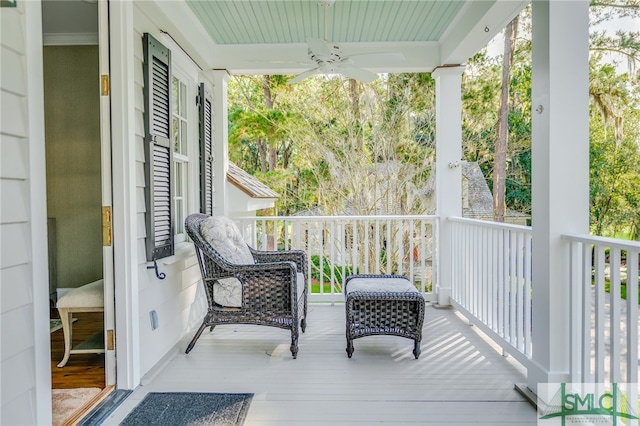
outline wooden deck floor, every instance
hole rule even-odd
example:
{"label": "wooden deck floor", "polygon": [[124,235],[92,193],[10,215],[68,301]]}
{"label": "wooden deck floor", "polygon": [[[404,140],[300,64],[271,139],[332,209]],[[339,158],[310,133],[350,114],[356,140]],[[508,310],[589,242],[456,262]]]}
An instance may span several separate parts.
{"label": "wooden deck floor", "polygon": [[285,330],[255,326],[219,326],[211,333],[205,332],[189,356],[181,352],[147,384],[138,387],[107,419],[104,424],[118,424],[148,392],[252,392],[254,396],[244,426],[324,425],[361,426],[376,424],[403,425],[536,425],[536,410],[514,388],[514,383],[526,383],[522,368],[511,358],[506,358],[486,341],[453,310],[427,307],[420,360],[415,360],[412,354],[413,341],[395,336],[371,336],[355,340],[353,358],[349,359],[345,353],[344,305],[310,305],[307,331],[301,336],[298,358],[293,360],[289,351],[289,335]]}

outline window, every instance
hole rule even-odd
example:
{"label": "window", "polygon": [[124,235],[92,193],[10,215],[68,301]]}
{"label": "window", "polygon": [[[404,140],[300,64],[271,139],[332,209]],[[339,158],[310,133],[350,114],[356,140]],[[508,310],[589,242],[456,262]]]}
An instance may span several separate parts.
{"label": "window", "polygon": [[172,134],[174,167],[173,190],[173,214],[175,226],[175,243],[185,241],[184,221],[188,213],[189,173],[189,115],[187,100],[192,98],[188,96],[188,85],[174,74],[172,80],[172,95],[173,99],[172,118]]}

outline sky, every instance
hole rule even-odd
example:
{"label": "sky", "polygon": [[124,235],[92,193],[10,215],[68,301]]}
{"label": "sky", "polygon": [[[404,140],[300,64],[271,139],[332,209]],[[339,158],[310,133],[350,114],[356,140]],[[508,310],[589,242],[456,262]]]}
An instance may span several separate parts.
{"label": "sky", "polygon": [[[620,30],[640,32],[640,18],[625,17],[605,22],[594,29],[600,31],[605,30],[609,35],[614,35],[616,31]],[[502,31],[488,44],[488,54],[492,56],[502,55],[503,51],[503,42]],[[624,57],[620,56],[609,55],[609,60],[616,65],[617,71],[620,73],[625,73],[629,71],[628,62]]]}

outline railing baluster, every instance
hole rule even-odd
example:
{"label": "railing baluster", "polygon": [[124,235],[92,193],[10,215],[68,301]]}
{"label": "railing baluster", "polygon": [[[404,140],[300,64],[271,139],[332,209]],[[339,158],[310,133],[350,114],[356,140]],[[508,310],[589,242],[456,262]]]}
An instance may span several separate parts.
{"label": "railing baluster", "polygon": [[582,338],[581,375],[582,382],[590,383],[594,380],[591,371],[591,348],[592,344],[591,331],[592,293],[591,278],[591,245],[583,243],[579,245],[582,247],[581,261],[579,266],[581,266],[580,281],[579,285],[583,294],[582,315],[582,328],[579,334]]}
{"label": "railing baluster", "polygon": [[610,383],[617,383],[621,381],[620,362],[620,342],[620,315],[621,301],[620,276],[621,254],[619,249],[610,248],[610,259],[609,263],[610,271],[610,302],[609,300],[610,312],[609,318],[610,324],[610,352],[609,356],[610,364]]}
{"label": "railing baluster", "polygon": [[488,230],[488,259],[489,269],[488,284],[489,316],[487,320],[487,323],[490,328],[495,331],[497,319],[497,300],[496,291],[497,285],[496,281],[497,275],[497,269],[496,265],[497,261],[497,251],[496,238],[497,230],[489,228]]}
{"label": "railing baluster", "polygon": [[479,266],[477,276],[479,291],[479,319],[484,323],[486,323],[486,300],[487,296],[486,292],[487,272],[487,261],[486,254],[487,256],[486,238],[486,228],[482,227],[478,229],[477,236],[477,241],[475,247],[478,259]]}
{"label": "railing baluster", "polygon": [[[580,265],[581,257],[578,256],[579,250],[579,242],[571,242],[570,247],[569,268],[570,278],[569,282],[570,286],[570,299],[569,326],[572,331],[570,334],[570,342],[569,346],[570,358],[572,359],[579,355],[581,351],[583,342],[581,333],[577,332],[580,328],[580,317],[583,306],[582,302],[583,298],[580,273]],[[580,363],[571,363],[570,370],[570,381],[576,383],[582,382]]]}
{"label": "railing baluster", "polygon": [[320,294],[324,294],[324,266],[325,258],[324,260],[325,230],[325,221],[320,219],[319,224],[319,231],[320,229],[319,241],[319,291]]}
{"label": "railing baluster", "polygon": [[516,263],[516,254],[517,250],[515,249],[516,243],[515,232],[511,230],[509,240],[509,256],[510,262],[509,274],[510,290],[509,299],[510,303],[509,310],[509,340],[512,345],[517,346],[516,335],[516,300],[517,286]]}
{"label": "railing baluster", "polygon": [[336,259],[335,251],[335,247],[336,243],[335,242],[336,229],[336,224],[335,220],[331,220],[329,225],[330,231],[330,258],[329,262],[330,272],[330,285],[331,293],[333,293],[335,288],[335,257]]}
{"label": "railing baluster", "polygon": [[[626,383],[638,383],[638,370],[637,366],[638,354],[638,304],[639,267],[640,259],[640,251],[627,250],[626,257],[627,272],[626,291],[627,301],[626,305],[627,311],[627,355],[626,360],[627,368]],[[630,399],[633,401],[637,399]]]}
{"label": "railing baluster", "polygon": [[497,298],[497,332],[499,336],[504,337],[504,316],[505,302],[504,296],[505,292],[504,285],[505,278],[504,263],[504,237],[505,229],[499,229],[497,235],[498,246],[497,253]]}
{"label": "railing baluster", "polygon": [[378,219],[375,219],[375,244],[376,266],[376,270],[375,274],[380,273],[381,269],[380,260],[381,255],[380,232],[380,223]]}
{"label": "railing baluster", "polygon": [[531,310],[531,306],[532,300],[531,295],[532,287],[531,289],[532,277],[532,259],[531,255],[532,245],[532,240],[530,234],[525,234],[524,241],[525,239],[524,258],[524,316],[525,336],[524,334],[525,344],[524,353],[528,356],[532,356],[532,333]]}
{"label": "railing baluster", "polygon": [[415,284],[416,281],[415,278],[414,261],[415,263],[414,254],[416,252],[415,241],[415,236],[414,221],[409,219],[408,224],[409,228],[408,232],[408,236],[407,238],[409,243],[408,262],[408,274],[411,282]]}
{"label": "railing baluster", "polygon": [[464,264],[466,273],[464,285],[468,285],[467,298],[467,303],[469,307],[471,312],[475,314],[475,288],[474,286],[472,269],[474,266],[474,261],[472,257],[472,249],[474,242],[474,235],[473,228],[465,224],[465,229],[469,243],[464,249],[466,262]]}
{"label": "railing baluster", "polygon": [[515,249],[516,261],[517,296],[516,309],[517,314],[515,319],[517,335],[517,348],[522,351],[524,351],[524,293],[524,274],[523,257],[524,253],[523,246],[524,244],[522,232],[516,232],[516,245]]}
{"label": "railing baluster", "polygon": [[605,352],[605,340],[604,336],[605,320],[604,308],[605,304],[605,249],[602,245],[597,245],[593,248],[596,252],[595,265],[595,358],[595,382],[602,383],[605,379],[604,374]]}
{"label": "railing baluster", "polygon": [[[363,252],[364,260],[363,265],[364,263],[364,270],[357,272],[364,273],[370,273],[370,235],[369,222],[368,218],[363,220],[364,242],[364,247]],[[357,263],[352,266],[356,267]],[[354,271],[355,273],[355,268]]]}
{"label": "railing baluster", "polygon": [[[422,292],[427,292],[428,281],[432,283],[431,277],[427,272],[433,269],[433,264],[430,268],[426,267],[428,263],[427,256],[429,244],[433,243],[434,239],[433,237],[429,239],[425,237],[426,226],[424,220],[420,220],[418,223],[418,228],[419,236],[417,240],[418,248],[418,255],[419,261],[418,265]],[[433,235],[433,227],[432,229],[431,235]]]}

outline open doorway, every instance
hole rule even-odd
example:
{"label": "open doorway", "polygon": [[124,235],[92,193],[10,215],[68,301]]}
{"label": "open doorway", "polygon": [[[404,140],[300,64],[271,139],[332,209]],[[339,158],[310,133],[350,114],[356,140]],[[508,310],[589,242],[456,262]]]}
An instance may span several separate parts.
{"label": "open doorway", "polygon": [[[107,386],[107,364],[104,353],[105,313],[98,309],[71,313],[71,344],[65,343],[64,332],[56,305],[60,299],[76,289],[104,278],[105,264],[102,233],[103,177],[100,90],[100,51],[98,29],[98,2],[89,0],[42,0],[43,31],[43,52],[47,202],[50,277],[51,359],[53,416],[54,424],[62,424],[102,393]],[[65,362],[65,346],[75,349]]]}

